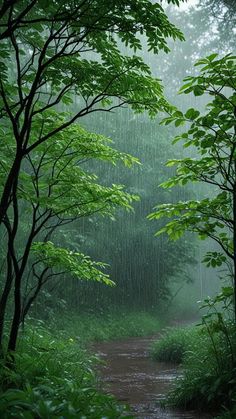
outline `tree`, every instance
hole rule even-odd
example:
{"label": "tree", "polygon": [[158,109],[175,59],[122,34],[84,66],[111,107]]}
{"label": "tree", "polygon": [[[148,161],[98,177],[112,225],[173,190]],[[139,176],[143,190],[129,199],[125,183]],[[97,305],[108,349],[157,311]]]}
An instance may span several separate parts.
{"label": "tree", "polygon": [[[151,116],[160,110],[169,108],[163,97],[162,87],[159,80],[152,77],[150,69],[138,55],[132,55],[143,48],[139,36],[146,36],[148,48],[156,54],[160,49],[168,53],[168,49],[166,38],[183,39],[182,33],[169,22],[160,4],[145,0],[134,1],[130,0],[110,1],[82,0],[78,2],[57,0],[50,4],[44,0],[2,1],[0,12],[1,19],[0,72],[0,109],[2,148],[6,160],[1,161],[0,218],[1,229],[7,233],[6,258],[7,262],[6,277],[1,298],[5,303],[1,305],[4,319],[5,307],[14,280],[14,294],[15,308],[8,348],[14,351],[19,326],[24,310],[21,297],[22,285],[32,247],[37,235],[42,235],[42,230],[52,229],[54,218],[60,223],[60,216],[71,218],[102,210],[98,202],[105,204],[106,211],[118,205],[128,205],[129,197],[117,186],[106,188],[95,184],[94,177],[86,176],[79,166],[81,162],[69,161],[64,165],[63,144],[68,152],[73,143],[65,145],[65,135],[72,140],[71,136],[84,139],[80,131],[74,132],[76,121],[90,113],[97,112],[107,112],[127,104],[131,106],[135,112],[147,111]],[[16,248],[23,225],[22,205],[27,208],[31,205],[28,218],[32,217],[29,229],[30,234],[24,236],[21,256],[16,253]],[[55,145],[59,147],[56,162],[60,167],[59,171],[60,175],[64,174],[63,182],[55,182],[55,156],[47,157]],[[80,215],[72,212],[73,203],[83,202],[84,197],[87,205],[85,213],[80,209]],[[65,201],[69,178],[75,188],[70,189],[69,201]],[[34,264],[34,276],[38,281],[38,285],[43,283],[41,273],[35,272]],[[121,51],[123,45],[129,48],[129,55],[125,56]],[[87,197],[93,195],[89,207]],[[80,185],[76,184],[75,174],[79,180]],[[171,0],[172,3],[179,4],[179,0]],[[43,166],[45,172],[38,177]],[[47,235],[40,242],[45,244]],[[61,111],[63,106],[67,109],[66,113]],[[60,192],[65,199],[60,201]],[[19,205],[19,200],[26,203]],[[51,192],[56,193],[57,200]]]}
{"label": "tree", "polygon": [[220,59],[215,53],[206,58],[199,60],[195,66],[201,66],[200,74],[194,77],[190,76],[185,79],[186,83],[181,89],[181,93],[193,93],[196,97],[205,95],[207,99],[212,98],[206,107],[206,113],[202,114],[197,110],[190,107],[185,114],[176,108],[168,117],[164,119],[163,124],[174,123],[176,127],[190,123],[189,129],[176,137],[173,142],[184,140],[184,147],[189,147],[198,157],[186,157],[182,159],[175,159],[168,161],[167,166],[177,166],[176,175],[161,185],[165,188],[171,188],[177,185],[184,185],[190,182],[201,182],[208,185],[213,189],[206,191],[207,195],[201,199],[160,205],[156,207],[154,212],[149,215],[149,219],[158,219],[164,217],[173,218],[157,234],[167,233],[171,239],[177,239],[183,235],[185,231],[197,232],[201,239],[211,238],[220,246],[223,252],[208,252],[204,260],[208,266],[220,266],[225,262],[230,269],[229,261],[233,262],[233,286],[231,292],[234,297],[234,309],[236,318],[236,171],[236,57],[229,54]]}
{"label": "tree", "polygon": [[[108,111],[128,103],[138,112],[148,110],[152,115],[165,105],[159,80],[152,78],[148,66],[137,56],[122,56],[118,44],[118,40],[135,51],[142,49],[141,43],[137,36],[139,33],[146,35],[149,49],[155,52],[162,48],[167,53],[168,49],[165,37],[184,39],[181,32],[171,25],[159,4],[153,4],[147,0],[137,2],[122,0],[118,2],[82,0],[76,5],[71,0],[54,2],[49,6],[47,2],[35,0],[31,2],[4,2],[5,6],[2,27],[6,37],[2,40],[0,49],[1,65],[0,91],[1,95],[0,112],[4,131],[9,130],[15,139],[17,146],[11,169],[6,178],[2,191],[0,205],[0,223],[4,217],[10,204],[12,188],[17,177],[24,157],[40,144],[53,138],[54,134],[58,133],[86,114],[103,110]],[[45,131],[43,120],[46,110],[58,108],[59,103],[71,104],[73,94],[80,98],[76,112],[69,116],[52,131]],[[41,127],[36,137],[32,138],[31,131],[38,114],[42,116]],[[9,71],[9,68],[15,68],[16,72]]]}
{"label": "tree", "polygon": [[[115,284],[101,271],[106,265],[94,261],[80,252],[62,248],[49,241],[53,236],[55,230],[77,219],[97,213],[104,216],[112,216],[116,206],[131,209],[131,201],[137,198],[125,192],[120,185],[104,186],[97,183],[97,177],[82,168],[83,163],[91,159],[101,159],[114,164],[119,160],[128,166],[138,161],[127,154],[118,152],[109,146],[105,137],[89,133],[77,125],[73,124],[61,133],[56,135],[52,144],[48,145],[43,143],[26,158],[19,174],[17,190],[12,192],[13,212],[3,221],[8,233],[6,280],[1,299],[0,310],[0,343],[2,338],[6,306],[13,281],[15,294],[14,309],[14,314],[9,338],[8,351],[15,350],[18,331],[19,327],[42,288],[48,281],[62,274],[76,277],[80,279],[91,280],[111,285]],[[9,136],[1,149],[5,171],[11,163],[11,155],[9,151],[14,155],[14,143]],[[55,124],[51,110],[44,124]],[[24,222],[25,228],[21,228]]]}
{"label": "tree", "polygon": [[236,19],[236,1],[234,0],[201,0],[200,4],[201,4],[206,11],[208,11],[209,10],[219,25],[221,24],[223,26],[222,30],[232,29],[235,27]]}

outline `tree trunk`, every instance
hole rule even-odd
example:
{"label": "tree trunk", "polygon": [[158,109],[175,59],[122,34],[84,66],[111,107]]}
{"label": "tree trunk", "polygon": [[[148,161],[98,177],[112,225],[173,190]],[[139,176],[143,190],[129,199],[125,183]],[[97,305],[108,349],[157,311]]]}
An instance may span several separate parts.
{"label": "tree trunk", "polygon": [[14,183],[18,176],[20,170],[22,159],[22,153],[18,152],[15,157],[15,159],[12,166],[7,178],[2,194],[0,204],[0,224],[1,224],[6,215],[9,206],[12,189]]}
{"label": "tree trunk", "polygon": [[11,290],[13,277],[12,264],[11,255],[10,257],[10,253],[8,250],[7,257],[7,276],[5,284],[2,295],[0,301],[0,355],[3,351],[3,346],[2,348],[3,342],[2,343],[3,338],[4,322],[5,317],[6,307],[9,295]]}
{"label": "tree trunk", "polygon": [[[236,326],[236,159],[234,155],[236,150],[236,127],[234,127],[234,139],[233,152],[234,166],[233,164],[234,170],[234,174],[235,180],[234,178],[233,197],[233,266],[233,279],[234,299],[234,321]],[[236,107],[234,107],[234,115],[236,119]]]}
{"label": "tree trunk", "polygon": [[[233,262],[233,279],[234,297],[234,320],[236,325],[236,182],[235,182],[233,194],[233,257],[234,255]],[[235,163],[235,171],[236,169],[236,161]]]}
{"label": "tree trunk", "polygon": [[15,284],[14,299],[15,305],[14,310],[14,314],[11,327],[10,335],[8,345],[8,352],[11,352],[15,351],[16,347],[17,339],[20,325],[21,317],[21,276],[16,276],[15,280]]}

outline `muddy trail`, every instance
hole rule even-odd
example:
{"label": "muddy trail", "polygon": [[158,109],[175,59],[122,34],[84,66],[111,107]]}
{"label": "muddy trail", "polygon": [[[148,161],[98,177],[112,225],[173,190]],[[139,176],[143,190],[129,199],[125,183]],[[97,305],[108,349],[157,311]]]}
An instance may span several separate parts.
{"label": "muddy trail", "polygon": [[140,338],[135,337],[123,340],[101,343],[96,344],[93,349],[100,358],[105,361],[104,365],[100,368],[100,373],[103,389],[114,395],[120,402],[130,405],[132,413],[135,418],[150,419],[209,419],[212,417],[201,413],[167,409],[160,406],[161,402],[173,384],[174,379],[182,373],[175,366],[168,364],[155,362],[150,359],[149,354],[149,348],[156,337]]}

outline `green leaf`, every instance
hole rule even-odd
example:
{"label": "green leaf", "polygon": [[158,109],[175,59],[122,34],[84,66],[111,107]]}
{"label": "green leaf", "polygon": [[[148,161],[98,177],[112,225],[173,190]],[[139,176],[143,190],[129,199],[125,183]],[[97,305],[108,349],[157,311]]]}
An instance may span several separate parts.
{"label": "green leaf", "polygon": [[200,112],[192,108],[191,108],[185,113],[185,117],[188,119],[193,120],[197,118],[200,114]]}

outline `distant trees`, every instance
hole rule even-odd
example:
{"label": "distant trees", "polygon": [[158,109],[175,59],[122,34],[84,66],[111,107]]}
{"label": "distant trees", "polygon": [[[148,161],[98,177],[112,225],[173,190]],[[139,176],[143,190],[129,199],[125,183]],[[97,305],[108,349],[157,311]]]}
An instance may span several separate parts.
{"label": "distant trees", "polygon": [[[108,281],[104,275],[94,271],[97,267],[81,254],[73,255],[60,251],[47,241],[57,226],[73,219],[99,211],[108,214],[118,205],[129,207],[132,197],[116,186],[107,187],[96,184],[95,177],[80,169],[80,164],[88,158],[98,157],[114,161],[120,159],[129,164],[133,160],[128,156],[122,155],[106,147],[103,140],[82,131],[75,123],[80,118],[90,113],[109,111],[127,104],[137,112],[147,111],[151,115],[169,107],[163,97],[160,81],[151,77],[150,69],[138,55],[123,56],[119,48],[122,43],[135,52],[142,49],[139,35],[145,34],[149,49],[155,53],[160,49],[168,52],[166,37],[183,39],[183,35],[168,20],[160,4],[146,0],[132,1],[82,0],[78,2],[59,0],[49,3],[43,0],[21,1],[4,1],[0,9],[1,22],[0,27],[0,94],[1,150],[2,156],[0,170],[0,220],[2,237],[7,237],[5,247],[6,265],[2,266],[2,286],[0,324],[3,331],[6,308],[12,288],[14,292],[14,309],[8,346],[10,351],[15,349],[20,322],[29,308],[30,303],[48,277],[53,275],[53,268],[69,270],[83,276],[78,268],[80,260],[86,278],[86,269],[92,273],[89,277]],[[33,274],[36,282],[24,302],[22,295],[23,284],[28,285],[27,271]],[[33,249],[37,258],[28,266]],[[68,112],[61,112],[62,104],[67,107]],[[76,107],[71,106],[76,96]],[[178,4],[178,0],[169,1]],[[35,244],[36,239],[42,245]]]}
{"label": "distant trees", "polygon": [[[171,154],[171,150],[167,146],[170,136],[174,134],[174,129],[168,129],[160,126],[158,120],[151,121],[143,115],[135,117],[130,110],[118,110],[105,124],[102,115],[95,114],[86,121],[87,126],[112,136],[119,149],[135,155],[140,159],[141,165],[135,165],[129,170],[121,166],[109,166],[107,171],[102,160],[96,167],[96,173],[107,181],[114,179],[127,186],[130,192],[140,196],[140,200],[134,203],[134,213],[122,212],[117,216],[115,221],[93,217],[93,220],[84,220],[78,221],[77,237],[71,233],[75,246],[82,246],[90,256],[104,261],[109,264],[110,278],[116,282],[116,287],[101,287],[95,283],[76,283],[72,280],[64,299],[73,303],[74,308],[79,306],[81,311],[90,307],[101,311],[110,310],[115,306],[123,307],[123,310],[156,310],[160,311],[172,295],[174,288],[194,279],[195,272],[192,265],[197,263],[194,259],[194,249],[189,249],[187,236],[177,243],[170,242],[164,235],[159,241],[154,237],[155,225],[149,222],[146,217],[153,207],[157,199],[160,204],[167,201],[169,193],[161,188],[156,187],[168,177],[168,170],[163,167],[163,163]],[[175,197],[185,199],[191,196],[191,191],[178,188],[174,193]],[[62,294],[64,280],[57,289],[58,295]],[[50,299],[50,287],[46,298]],[[180,147],[176,155],[181,156]],[[163,219],[158,224],[163,226]]]}
{"label": "distant trees", "polygon": [[[200,74],[194,77],[190,76],[185,79],[186,83],[181,89],[181,93],[193,93],[196,97],[204,95],[213,99],[208,104],[206,113],[202,114],[197,109],[191,108],[184,113],[177,109],[172,112],[170,116],[163,120],[163,125],[174,123],[176,127],[189,124],[188,130],[177,136],[173,142],[183,140],[185,148],[190,147],[190,156],[182,159],[174,159],[167,162],[167,166],[177,166],[176,175],[161,185],[165,188],[171,188],[177,185],[184,185],[190,182],[201,182],[213,187],[211,194],[200,199],[168,204],[158,205],[153,213],[149,215],[149,219],[159,219],[166,216],[172,219],[157,234],[167,233],[171,239],[178,239],[186,231],[196,232],[201,239],[212,238],[221,248],[223,252],[207,252],[204,261],[208,266],[216,267],[226,264],[231,274],[233,285],[230,294],[228,288],[226,297],[234,296],[234,308],[236,320],[236,57],[229,54],[220,59],[215,53],[205,58],[200,60],[195,64],[201,67]],[[191,157],[194,149],[198,157]]]}
{"label": "distant trees", "polygon": [[219,19],[219,20],[223,21],[224,24],[226,24],[235,25],[236,11],[236,1],[234,0],[201,0],[201,3],[206,5],[212,12],[215,18]]}
{"label": "distant trees", "polygon": [[200,7],[206,15],[208,15],[212,22],[212,23],[217,29],[220,34],[220,38],[219,40],[221,44],[223,40],[227,40],[226,46],[228,43],[229,50],[234,49],[235,39],[235,31],[234,33],[236,22],[236,0],[200,0]]}

